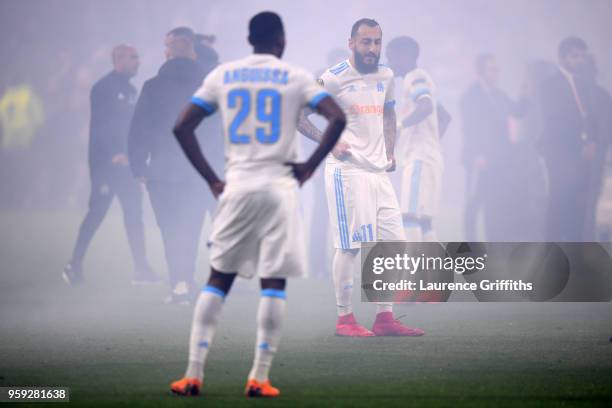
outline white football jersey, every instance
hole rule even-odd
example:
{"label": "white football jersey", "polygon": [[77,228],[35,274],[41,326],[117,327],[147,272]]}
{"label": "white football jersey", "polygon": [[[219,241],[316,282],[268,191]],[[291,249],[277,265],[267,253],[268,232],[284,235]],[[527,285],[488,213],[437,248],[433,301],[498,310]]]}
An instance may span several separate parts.
{"label": "white football jersey", "polygon": [[359,72],[346,60],[328,69],[321,75],[320,82],[327,91],[334,96],[346,114],[347,124],[341,136],[341,140],[349,145],[351,154],[345,161],[337,160],[332,154],[328,155],[327,163],[347,170],[356,169],[371,171],[385,171],[390,165],[386,153],[383,126],[383,115],[385,106],[393,108],[395,103],[393,73],[391,69],[383,65],[379,66],[377,72],[365,74]]}
{"label": "white football jersey", "polygon": [[[228,187],[245,187],[254,188],[275,179],[292,177],[291,168],[283,163],[297,161],[296,127],[300,112],[306,106],[313,108],[328,94],[307,71],[283,61],[270,54],[253,54],[245,58],[219,65],[204,80],[202,85],[193,96],[192,102],[211,113],[218,109],[222,117],[225,142],[225,180]],[[206,135],[206,137],[219,137],[216,135]]]}
{"label": "white football jersey", "polygon": [[407,73],[403,81],[403,105],[398,115],[398,121],[400,124],[415,110],[417,101],[423,98],[429,98],[433,105],[433,112],[421,122],[408,128],[403,128],[399,136],[403,140],[399,143],[401,146],[402,164],[415,159],[438,163],[442,160],[440,147],[436,95],[436,88],[432,79],[426,71],[420,68],[417,68]]}

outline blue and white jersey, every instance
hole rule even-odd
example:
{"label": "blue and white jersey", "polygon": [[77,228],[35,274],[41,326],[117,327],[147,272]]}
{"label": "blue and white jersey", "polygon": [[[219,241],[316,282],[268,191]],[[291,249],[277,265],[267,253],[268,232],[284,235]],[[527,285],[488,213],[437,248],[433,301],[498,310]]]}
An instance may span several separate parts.
{"label": "blue and white jersey", "polygon": [[433,105],[433,112],[421,122],[408,128],[402,129],[399,135],[400,139],[398,146],[401,158],[401,165],[406,164],[413,160],[422,160],[434,164],[442,164],[442,158],[438,125],[436,87],[430,75],[424,70],[420,68],[416,68],[405,75],[403,82],[403,105],[398,115],[398,122],[401,124],[414,110],[419,100],[425,98],[430,99]]}
{"label": "blue and white jersey", "polygon": [[369,74],[362,74],[347,60],[330,68],[321,75],[320,82],[328,92],[334,96],[346,114],[347,124],[340,140],[350,145],[351,156],[346,161],[340,161],[330,154],[327,159],[328,164],[343,168],[347,171],[354,169],[378,172],[386,170],[390,165],[386,155],[383,121],[384,108],[394,107],[395,102],[394,87],[394,76],[392,70],[384,65],[380,65],[377,71]]}
{"label": "blue and white jersey", "polygon": [[192,102],[211,113],[219,109],[222,118],[225,140],[225,179],[229,188],[242,187],[254,188],[278,179],[292,177],[291,169],[283,163],[297,160],[296,126],[301,110],[307,106],[314,108],[327,94],[308,71],[285,62],[270,54],[253,54],[245,58],[220,65],[209,74],[192,98]]}

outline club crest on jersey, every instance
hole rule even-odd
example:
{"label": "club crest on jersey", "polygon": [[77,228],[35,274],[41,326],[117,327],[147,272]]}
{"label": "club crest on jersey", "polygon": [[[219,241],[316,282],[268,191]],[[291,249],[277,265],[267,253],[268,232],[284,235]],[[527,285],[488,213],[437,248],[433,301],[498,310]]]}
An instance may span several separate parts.
{"label": "club crest on jersey", "polygon": [[317,81],[318,84],[322,87],[324,87],[324,80],[322,78],[318,78]]}
{"label": "club crest on jersey", "polygon": [[380,92],[384,92],[384,86],[382,82],[378,82],[377,85],[377,91]]}
{"label": "club crest on jersey", "polygon": [[348,92],[356,92],[357,89],[356,89],[355,85],[350,85],[348,88]]}

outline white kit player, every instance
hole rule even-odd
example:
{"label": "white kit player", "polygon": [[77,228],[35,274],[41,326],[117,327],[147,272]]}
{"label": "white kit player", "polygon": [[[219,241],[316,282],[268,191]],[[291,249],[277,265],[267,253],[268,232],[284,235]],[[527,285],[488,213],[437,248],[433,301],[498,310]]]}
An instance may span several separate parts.
{"label": "white kit player", "polygon": [[[394,107],[393,72],[387,67],[379,65],[382,36],[381,28],[374,19],[360,19],[352,27],[349,44],[352,54],[349,59],[334,66],[322,74],[320,82],[328,92],[335,96],[347,116],[347,126],[339,141],[326,162],[325,175],[328,205],[336,249],[332,267],[336,295],[338,319],[336,327],[336,335],[357,337],[382,336],[419,336],[425,334],[422,330],[408,327],[393,318],[392,305],[388,303],[377,304],[377,316],[371,331],[357,323],[353,313],[352,304],[354,274],[360,269],[360,248],[362,242],[377,241],[396,241],[405,239],[398,202],[387,172],[393,170],[395,165],[393,153],[396,128],[396,119]],[[320,132],[304,116],[298,127],[299,131],[314,140],[320,140]]]}
{"label": "white kit player", "polygon": [[443,167],[443,158],[440,146],[440,139],[450,121],[450,117],[443,107],[436,102],[436,88],[431,77],[424,69],[416,67],[419,54],[419,45],[412,37],[403,36],[392,39],[385,49],[389,63],[395,74],[403,78],[403,106],[399,113],[400,138],[403,143],[403,156],[400,161],[403,172],[402,176],[401,209],[407,240],[416,242],[436,240],[432,227],[432,220],[436,213],[439,200]]}
{"label": "white kit player", "polygon": [[[264,12],[254,16],[249,22],[249,41],[255,53],[245,58],[220,65],[208,75],[178,120],[174,132],[189,160],[208,183],[219,203],[213,222],[210,240],[211,276],[198,298],[193,317],[189,349],[189,361],[185,377],[171,384],[171,391],[180,395],[198,395],[202,387],[206,359],[224,301],[237,274],[248,279],[257,274],[261,280],[261,298],[257,315],[257,337],[254,362],[247,381],[246,395],[250,397],[276,397],[281,392],[270,384],[268,374],[280,337],[280,330],[285,308],[285,278],[303,276],[306,268],[300,220],[297,187],[307,180],[336,143],[345,125],[345,116],[340,108],[307,71],[280,60],[286,43],[281,18],[276,13]],[[217,110],[221,112],[225,139],[225,182],[220,181],[203,156],[193,131],[201,121]],[[296,126],[300,111],[307,106],[316,110],[329,121],[321,143],[306,163],[296,163]]]}

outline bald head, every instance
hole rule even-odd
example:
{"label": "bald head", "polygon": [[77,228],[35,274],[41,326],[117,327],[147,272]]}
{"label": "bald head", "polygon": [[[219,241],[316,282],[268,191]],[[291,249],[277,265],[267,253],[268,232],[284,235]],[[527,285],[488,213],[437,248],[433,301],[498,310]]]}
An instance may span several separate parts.
{"label": "bald head", "polygon": [[139,58],[137,50],[132,46],[124,44],[121,44],[114,47],[112,51],[112,61],[114,70],[129,77],[135,76],[139,67]]}
{"label": "bald head", "polygon": [[168,60],[175,58],[188,58],[195,59],[196,56],[194,48],[195,36],[192,30],[187,27],[179,27],[172,30],[166,35],[165,42],[165,55]]}

